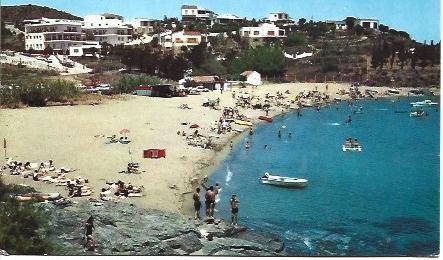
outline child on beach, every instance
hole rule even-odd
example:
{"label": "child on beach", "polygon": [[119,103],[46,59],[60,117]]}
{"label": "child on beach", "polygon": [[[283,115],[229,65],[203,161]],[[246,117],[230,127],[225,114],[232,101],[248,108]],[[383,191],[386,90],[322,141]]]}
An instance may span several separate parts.
{"label": "child on beach", "polygon": [[235,194],[233,195],[232,196],[230,201],[231,213],[231,224],[233,225],[237,225],[238,221],[238,204],[240,203],[238,199],[237,199]]}
{"label": "child on beach", "polygon": [[193,194],[194,206],[195,215],[195,219],[200,219],[200,211],[201,207],[200,194],[200,188],[196,188],[196,192]]}

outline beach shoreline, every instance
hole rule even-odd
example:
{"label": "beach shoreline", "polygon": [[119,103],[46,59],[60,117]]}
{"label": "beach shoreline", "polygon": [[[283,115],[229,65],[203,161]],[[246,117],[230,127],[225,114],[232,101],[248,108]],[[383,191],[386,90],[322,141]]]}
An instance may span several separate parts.
{"label": "beach shoreline", "polygon": [[[228,133],[215,140],[216,150],[190,147],[178,132],[184,131],[190,134],[191,129],[186,125],[181,125],[181,122],[196,123],[200,125],[199,131],[206,135],[210,134],[210,123],[217,120],[223,111],[201,107],[203,96],[212,99],[220,98],[220,107],[234,107],[236,101],[231,97],[232,91],[213,91],[201,95],[167,99],[125,96],[122,100],[109,100],[98,106],[65,106],[0,110],[0,131],[8,141],[8,155],[23,161],[46,161],[52,158],[57,165],[80,169],[71,176],[79,175],[88,179],[94,191],[93,198],[98,198],[100,187],[104,186],[106,181],[114,181],[118,179],[145,187],[144,197],[122,200],[144,208],[164,210],[188,216],[192,216],[192,193],[196,187],[191,184],[191,179],[197,180],[199,187],[205,177],[209,177],[212,173],[228,155],[230,151],[229,145],[232,140],[236,144],[247,132],[248,127],[240,127],[246,131],[239,133]],[[257,95],[289,91],[294,95],[306,89],[313,91],[316,85],[319,91],[324,92],[326,85],[322,83],[286,83],[265,85],[254,88],[250,87],[234,90],[253,92]],[[5,173],[3,179],[8,183],[31,185],[41,192],[58,192],[65,196],[67,192],[64,186],[57,186],[28,180]],[[124,128],[130,129],[129,136],[133,139],[129,149],[133,152],[128,156],[128,146],[117,144],[104,144],[104,137],[93,137],[99,134],[106,136],[117,133]],[[146,172],[137,175],[118,174],[119,169],[123,169],[130,158],[141,162],[141,169]],[[156,159],[143,159],[139,157],[142,151],[147,148],[155,148],[166,149],[166,158]],[[241,112],[253,120],[253,130],[259,122],[258,116],[264,114],[263,110],[242,109]],[[348,84],[329,83],[328,92],[332,100],[340,95],[335,94],[341,89],[350,89]],[[283,110],[279,107],[270,111],[269,116],[275,116],[291,110]],[[381,92],[386,91],[387,87],[362,87],[361,91],[368,89],[376,89]],[[178,105],[187,103],[193,109],[187,110],[179,109]],[[402,89],[398,96],[406,96],[410,88]],[[340,96],[343,101],[350,97]]]}

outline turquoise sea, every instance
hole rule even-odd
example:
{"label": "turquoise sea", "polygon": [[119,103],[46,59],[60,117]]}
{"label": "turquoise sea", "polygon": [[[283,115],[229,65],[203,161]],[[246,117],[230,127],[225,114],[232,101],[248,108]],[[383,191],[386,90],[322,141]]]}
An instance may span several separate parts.
{"label": "turquoise sea", "polygon": [[[439,176],[440,144],[439,133],[440,123],[439,107],[428,108],[428,116],[424,118],[413,118],[409,116],[410,102],[423,100],[423,97],[411,98],[357,101],[352,108],[345,102],[328,106],[319,111],[304,109],[301,117],[291,113],[275,117],[273,123],[262,123],[254,131],[254,136],[244,136],[209,179],[210,184],[220,183],[222,187],[215,217],[230,220],[229,201],[231,194],[236,194],[240,201],[239,222],[254,230],[272,233],[284,239],[287,254],[299,256],[424,256],[439,254]],[[305,178],[309,180],[309,186],[303,189],[289,189],[261,184],[258,179],[267,171],[276,175]],[[363,152],[342,152],[341,147],[347,137],[357,138],[363,147]],[[247,152],[243,146],[248,138],[253,146]],[[363,106],[363,113],[357,115],[351,112]],[[352,124],[345,124],[348,115],[352,115]],[[280,139],[277,135],[278,129],[283,133]],[[395,113],[395,111],[407,111],[407,113]],[[265,144],[269,146],[268,150],[263,149]],[[293,137],[288,137],[290,131]]]}

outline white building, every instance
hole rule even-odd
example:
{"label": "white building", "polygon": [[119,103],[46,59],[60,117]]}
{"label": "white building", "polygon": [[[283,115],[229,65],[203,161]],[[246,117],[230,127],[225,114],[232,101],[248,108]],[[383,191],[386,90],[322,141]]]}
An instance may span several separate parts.
{"label": "white building", "polygon": [[259,38],[277,38],[286,37],[285,32],[285,30],[281,29],[277,26],[273,24],[269,23],[265,23],[261,24],[257,27],[242,27],[240,30],[240,37]]}
{"label": "white building", "polygon": [[330,20],[326,20],[326,24],[330,25],[335,27],[336,30],[346,30],[347,28],[346,22],[344,20],[340,21]]}
{"label": "white building", "polygon": [[98,42],[94,41],[86,41],[81,45],[71,46],[69,49],[69,56],[79,57],[84,56],[93,56],[94,54],[94,52],[99,53],[101,50],[101,46]]}
{"label": "white building", "polygon": [[82,21],[74,20],[56,19],[40,18],[42,19],[28,20],[24,20],[25,28],[25,49],[27,50],[34,49],[32,50],[42,51],[46,48],[49,47],[56,51],[66,52],[72,46],[79,46],[84,44],[85,40],[85,33],[81,30]]}
{"label": "white building", "polygon": [[160,45],[165,48],[179,48],[183,46],[190,47],[195,46],[201,43],[202,41],[202,36],[200,32],[194,31],[187,31],[183,30],[183,31],[174,32],[170,31],[165,32],[158,35]]}
{"label": "white building", "polygon": [[223,24],[235,23],[239,23],[243,21],[244,19],[232,14],[225,14],[217,16],[217,17],[215,21],[218,23]]}
{"label": "white building", "polygon": [[240,74],[242,81],[243,81],[247,84],[257,86],[262,84],[261,79],[261,74],[256,71],[244,71],[244,72]]}
{"label": "white building", "polygon": [[269,13],[268,17],[263,19],[265,22],[272,23],[294,23],[294,21],[290,18],[288,14],[284,12],[277,12],[275,13]]}
{"label": "white building", "polygon": [[118,15],[108,14],[104,14],[100,15],[89,15],[84,17],[83,25],[82,28],[88,33],[92,34],[95,40],[101,43],[107,43],[115,46],[116,45],[124,44],[132,40],[132,30],[130,27],[123,24],[123,17]]}
{"label": "white building", "polygon": [[182,5],[181,10],[182,21],[185,22],[199,21],[203,21],[207,23],[208,25],[212,25],[214,22],[217,16],[213,11],[193,5]]}
{"label": "white building", "polygon": [[135,33],[142,34],[149,34],[154,33],[154,28],[155,26],[159,26],[160,22],[160,21],[154,19],[142,18],[135,18],[134,20],[129,23],[132,25],[132,26]]}
{"label": "white building", "polygon": [[[374,29],[378,30],[379,26],[380,23],[378,19],[371,19],[373,18],[367,19],[363,19],[351,17],[349,18],[354,18],[355,20],[354,26],[359,25],[367,29]],[[335,26],[335,29],[338,30],[346,30],[347,28],[346,20],[337,21],[335,20],[326,20],[326,22],[328,25]]]}
{"label": "white building", "polygon": [[370,18],[372,19],[357,19],[355,24],[358,24],[364,28],[371,29],[376,29],[378,30],[380,24],[378,19],[374,19]]}

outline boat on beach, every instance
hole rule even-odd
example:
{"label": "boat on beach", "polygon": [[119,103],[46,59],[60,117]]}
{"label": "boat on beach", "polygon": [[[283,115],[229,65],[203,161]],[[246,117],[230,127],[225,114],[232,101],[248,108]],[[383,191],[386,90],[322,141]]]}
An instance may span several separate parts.
{"label": "boat on beach", "polygon": [[263,184],[267,184],[277,186],[292,188],[302,188],[308,185],[308,180],[299,178],[295,178],[287,177],[282,176],[272,175],[267,172],[260,179]]}
{"label": "boat on beach", "polygon": [[272,117],[268,116],[259,116],[258,119],[269,122],[270,124],[273,120]]}
{"label": "boat on beach", "polygon": [[253,125],[252,122],[241,120],[235,120],[234,123],[240,125],[252,126]]}
{"label": "boat on beach", "polygon": [[439,103],[433,102],[430,100],[423,100],[425,101],[421,101],[409,103],[414,107],[426,107],[435,105],[439,105],[437,104]]}
{"label": "boat on beach", "polygon": [[387,91],[389,92],[387,93],[394,94],[400,94],[400,91],[397,89],[393,88],[389,88]]}

